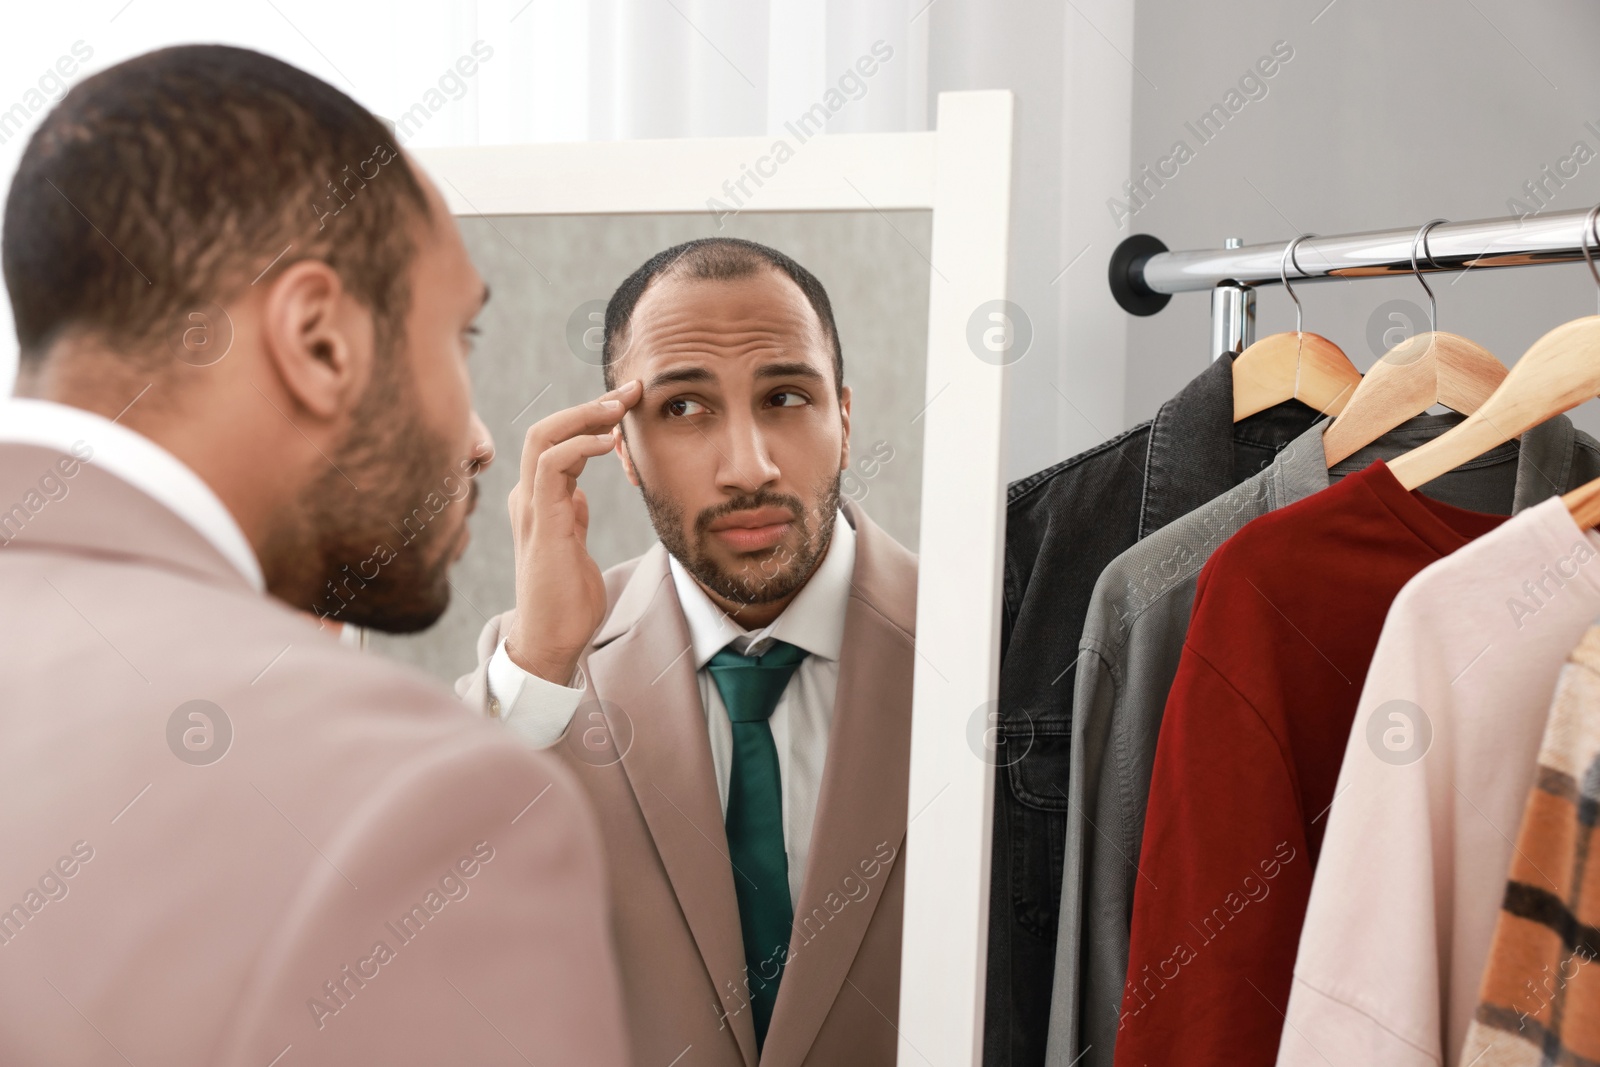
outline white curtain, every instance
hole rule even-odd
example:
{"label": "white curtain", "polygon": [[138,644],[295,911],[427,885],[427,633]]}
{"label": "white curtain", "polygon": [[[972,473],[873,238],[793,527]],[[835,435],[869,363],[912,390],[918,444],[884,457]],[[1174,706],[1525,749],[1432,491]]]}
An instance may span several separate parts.
{"label": "white curtain", "polygon": [[[1127,176],[1133,0],[776,0],[260,0],[247,4],[218,4],[211,0],[100,0],[81,4],[30,5],[10,13],[0,52],[0,120],[0,181],[8,184],[29,132],[68,84],[133,55],[175,43],[223,42],[264,50],[332,82],[397,125],[403,143],[416,146],[774,134],[835,92],[845,99],[826,122],[828,133],[889,132],[930,129],[937,91],[1010,87],[1018,96],[1011,294],[1034,322],[1034,347],[1015,368],[1010,472],[1025,473],[1121,430],[1125,318],[1108,297],[1102,273],[1115,236],[1099,221],[1104,193]],[[9,394],[16,364],[8,303],[0,302],[0,388]],[[93,54],[66,79],[45,77],[73,49]],[[863,56],[879,59],[870,78],[850,80]]]}
{"label": "white curtain", "polygon": [[[828,120],[828,132],[895,131],[927,127],[926,16],[911,20],[924,0],[483,0],[329,3],[324,0],[271,0],[241,5],[165,0],[106,0],[93,4],[35,5],[13,13],[0,45],[0,112],[13,107],[14,121],[0,125],[0,178],[8,185],[27,138],[54,98],[89,74],[144,51],[179,43],[220,42],[250,47],[278,56],[339,86],[380,115],[396,120],[403,143],[423,146],[773,133],[818,102],[880,40],[892,51],[858,94]],[[8,394],[15,374],[15,346],[7,303],[0,318],[0,384]],[[69,78],[38,80],[76,45],[93,53]]]}

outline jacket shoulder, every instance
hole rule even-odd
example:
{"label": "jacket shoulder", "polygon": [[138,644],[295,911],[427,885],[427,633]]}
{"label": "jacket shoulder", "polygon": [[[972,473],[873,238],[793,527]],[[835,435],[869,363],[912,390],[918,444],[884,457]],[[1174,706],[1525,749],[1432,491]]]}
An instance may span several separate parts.
{"label": "jacket shoulder", "polygon": [[1102,466],[1119,463],[1122,456],[1132,456],[1142,471],[1152,421],[1147,420],[1094,447],[1011,483],[1007,491],[1007,509],[1026,504],[1030,498],[1046,493],[1061,491],[1071,493],[1082,479],[1100,474]]}

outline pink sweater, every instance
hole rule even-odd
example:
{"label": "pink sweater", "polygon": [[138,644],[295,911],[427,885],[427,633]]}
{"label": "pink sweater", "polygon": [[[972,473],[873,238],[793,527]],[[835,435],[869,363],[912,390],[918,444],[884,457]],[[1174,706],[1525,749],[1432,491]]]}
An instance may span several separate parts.
{"label": "pink sweater", "polygon": [[1388,614],[1351,729],[1304,923],[1278,1062],[1283,1067],[1384,1064],[1388,1067],[1457,1063],[1474,1009],[1542,736],[1561,665],[1600,611],[1600,536],[1579,530],[1559,498],[1550,498],[1425,569],[1405,585]]}

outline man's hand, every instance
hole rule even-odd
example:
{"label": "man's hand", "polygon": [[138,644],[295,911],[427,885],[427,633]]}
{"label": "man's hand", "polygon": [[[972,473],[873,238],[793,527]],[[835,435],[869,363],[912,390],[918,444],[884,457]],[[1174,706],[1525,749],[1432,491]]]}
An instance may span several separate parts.
{"label": "man's hand", "polygon": [[518,480],[508,499],[516,565],[516,613],[506,635],[506,653],[520,668],[563,686],[571,681],[581,654],[603,618],[606,600],[600,569],[587,552],[586,539],[589,516],[585,493],[576,485],[587,461],[613,449],[623,416],[642,396],[642,383],[632,380],[594,400],[557,412],[535,423],[527,432]]}

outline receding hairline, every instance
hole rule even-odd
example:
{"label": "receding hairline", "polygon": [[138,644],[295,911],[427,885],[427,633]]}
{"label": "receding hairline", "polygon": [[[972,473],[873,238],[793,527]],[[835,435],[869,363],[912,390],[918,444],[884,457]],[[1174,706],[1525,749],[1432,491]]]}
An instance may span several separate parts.
{"label": "receding hairline", "polygon": [[[608,366],[612,376],[631,352],[632,340],[637,333],[637,320],[640,310],[659,287],[657,283],[667,279],[702,285],[737,284],[759,279],[764,274],[775,275],[784,282],[797,298],[813,342],[819,347],[823,361],[831,366],[835,359],[826,325],[798,282],[779,266],[763,259],[746,273],[721,277],[700,277],[688,272],[675,263],[663,269],[649,280],[630,313],[622,342],[624,348]],[[843,388],[840,380],[835,387]]]}
{"label": "receding hairline", "polygon": [[698,281],[730,281],[759,276],[763,266],[789,277],[811,307],[815,321],[821,325],[824,344],[831,342],[836,395],[843,395],[844,364],[841,339],[829,294],[820,279],[797,260],[776,248],[738,237],[705,237],[674,245],[651,256],[620,283],[606,304],[604,341],[602,347],[602,371],[608,387],[615,384],[614,370],[631,345],[634,313],[657,279],[664,275],[677,275]]}

